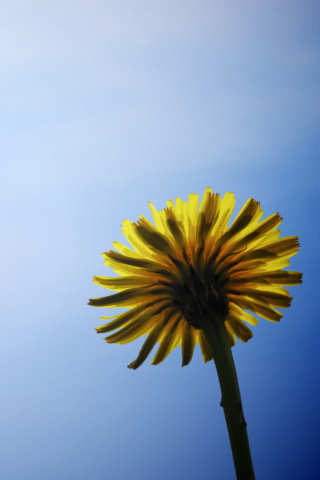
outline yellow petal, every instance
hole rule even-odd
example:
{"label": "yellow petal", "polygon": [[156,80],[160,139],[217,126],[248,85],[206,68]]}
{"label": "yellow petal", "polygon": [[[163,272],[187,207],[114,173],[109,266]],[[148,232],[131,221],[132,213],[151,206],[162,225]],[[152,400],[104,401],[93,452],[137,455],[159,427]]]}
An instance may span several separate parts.
{"label": "yellow petal", "polygon": [[140,238],[153,250],[164,255],[174,255],[174,251],[171,245],[164,235],[158,232],[154,231],[153,232],[149,229],[142,225],[137,225],[136,231]]}
{"label": "yellow petal", "polygon": [[229,314],[226,321],[231,328],[231,331],[243,342],[247,342],[250,338],[254,337],[252,332],[240,319],[235,316],[231,314],[232,315]]}
{"label": "yellow petal", "polygon": [[138,258],[140,259],[144,259],[144,258],[140,253],[135,251],[116,241],[115,240],[112,244],[120,253],[128,257]]}
{"label": "yellow petal", "polygon": [[150,309],[142,313],[129,323],[118,331],[112,334],[105,338],[108,343],[112,343],[125,344],[130,342],[138,338],[148,332],[148,330],[152,329],[154,319],[150,320],[152,316],[152,312]]}
{"label": "yellow petal", "polygon": [[246,312],[241,308],[237,305],[233,303],[232,302],[229,306],[230,313],[232,314],[241,320],[243,320],[252,325],[255,326],[259,323],[258,319],[254,316]]}
{"label": "yellow petal", "polygon": [[288,308],[291,303],[292,297],[287,294],[283,294],[271,291],[262,290],[247,288],[245,292],[244,292],[249,299],[256,299],[259,301],[265,301],[271,305],[282,308]]}
{"label": "yellow petal", "polygon": [[272,284],[280,284],[286,286],[292,286],[297,285],[302,283],[302,273],[291,271],[277,271],[275,272],[267,272],[253,279],[254,281],[259,282],[259,279],[262,279]]}
{"label": "yellow petal", "polygon": [[142,269],[151,271],[155,271],[159,269],[159,265],[156,263],[149,260],[138,258],[129,257],[117,252],[111,250],[108,252],[106,252],[102,255],[105,259],[105,263],[109,266],[113,267],[117,267],[119,264],[129,266],[137,267],[138,269]]}
{"label": "yellow petal", "polygon": [[245,321],[251,325],[256,326],[259,322],[259,320],[254,316],[248,313],[243,311],[240,318]]}
{"label": "yellow petal", "polygon": [[[129,321],[133,320],[145,310],[149,307],[155,303],[153,302],[148,304],[140,305],[132,309],[121,314],[116,315],[114,320],[102,326],[96,328],[97,333],[107,333],[118,328],[125,326]],[[110,319],[115,317],[102,317],[101,320]]]}
{"label": "yellow petal", "polygon": [[188,214],[189,236],[189,242],[190,244],[194,244],[196,239],[197,225],[198,221],[198,214],[199,196],[196,194],[191,194],[189,195],[188,204]]}
{"label": "yellow petal", "polygon": [[269,234],[275,235],[276,237],[281,233],[278,231],[274,233],[272,232],[283,220],[277,212],[261,222],[257,226],[254,222],[252,225],[253,229],[248,227],[245,231],[243,236],[232,245],[233,251],[241,250],[246,245],[248,252],[254,248],[259,244],[263,243],[264,237],[268,237]]}
{"label": "yellow petal", "polygon": [[149,206],[157,228],[160,232],[160,233],[165,234],[165,226],[163,223],[163,217],[161,214],[161,212],[158,212],[151,202],[148,202]]}
{"label": "yellow petal", "polygon": [[128,289],[128,290],[104,297],[91,299],[88,304],[93,306],[100,307],[123,307],[132,305],[133,299],[140,303],[138,298],[147,294],[149,290],[146,288],[142,287],[138,288]]}
{"label": "yellow petal", "polygon": [[207,238],[208,234],[212,231],[215,226],[219,216],[221,200],[219,194],[211,194],[211,189],[206,189],[206,191],[200,206],[200,209],[198,223],[198,230],[197,235],[198,241],[198,245],[201,245]]}
{"label": "yellow petal", "polygon": [[175,213],[177,217],[178,218],[182,221],[183,221],[182,210],[182,202],[180,197],[176,197]]}
{"label": "yellow petal", "polygon": [[167,218],[167,223],[168,229],[176,244],[178,248],[182,249],[185,248],[185,239],[182,231],[176,221],[172,218]]}
{"label": "yellow petal", "polygon": [[290,260],[284,257],[282,258],[275,257],[268,258],[266,257],[262,260],[253,260],[243,261],[239,262],[235,260],[229,265],[222,266],[217,269],[217,274],[222,275],[225,270],[227,277],[228,275],[231,281],[234,277],[238,277],[240,273],[241,274],[251,271],[251,275],[258,274],[263,275],[263,272],[271,271],[279,269],[280,270],[290,265]]}
{"label": "yellow petal", "polygon": [[213,239],[217,239],[223,234],[226,229],[235,206],[235,198],[233,193],[227,192],[224,196],[221,201],[219,216],[214,226],[210,233],[210,235]]}
{"label": "yellow petal", "polygon": [[206,363],[211,360],[212,360],[213,357],[212,356],[211,350],[205,337],[202,331],[198,329],[197,334],[198,332],[198,337],[201,350],[204,363]]}
{"label": "yellow petal", "polygon": [[179,323],[182,316],[181,314],[177,314],[170,322],[162,339],[160,345],[154,358],[151,363],[153,365],[157,365],[161,363],[172,351],[178,343],[177,333],[176,331],[178,328]]}
{"label": "yellow petal", "polygon": [[225,322],[227,333],[230,345],[232,348],[236,343],[236,339],[234,334],[230,326],[227,322]]}
{"label": "yellow petal", "polygon": [[299,245],[297,236],[293,236],[291,237],[285,237],[281,239],[279,239],[275,242],[263,246],[263,249],[273,253],[279,256],[281,256],[285,255],[289,257],[293,256],[294,255],[298,252]]}
{"label": "yellow petal", "polygon": [[221,243],[229,241],[232,237],[237,238],[239,235],[244,236],[250,229],[248,228],[249,224],[251,226],[253,221],[255,221],[254,224],[257,224],[258,219],[260,219],[263,213],[258,202],[251,198],[249,198],[237,216],[228,230],[224,234],[221,238]]}
{"label": "yellow petal", "polygon": [[133,276],[119,277],[108,277],[94,276],[93,281],[95,283],[98,285],[111,290],[121,291],[129,288],[133,288],[137,287],[150,285],[150,278],[146,277]]}
{"label": "yellow petal", "polygon": [[136,360],[131,363],[128,366],[128,368],[136,370],[146,359],[150,353],[157,342],[161,333],[161,329],[162,329],[164,324],[164,320],[163,320],[157,324],[156,325],[152,331],[148,336],[143,345]]}
{"label": "yellow petal", "polygon": [[250,286],[256,285],[260,287],[262,285],[275,285],[292,286],[297,285],[302,283],[302,274],[298,272],[277,270],[269,272],[268,271],[257,273],[256,271],[243,273],[238,275],[232,275],[228,282],[228,287],[243,284]]}
{"label": "yellow petal", "polygon": [[195,343],[194,329],[185,321],[183,323],[182,344],[181,342],[182,350],[182,367],[188,365],[192,359],[196,341]]}
{"label": "yellow petal", "polygon": [[124,234],[130,244],[134,247],[136,251],[140,253],[143,258],[147,259],[152,260],[154,259],[154,255],[153,253],[143,241],[141,241],[140,237],[137,235],[136,230],[136,224],[133,224],[129,221],[127,220],[126,219],[121,227]]}
{"label": "yellow petal", "polygon": [[242,297],[235,296],[231,294],[227,297],[229,297],[229,301],[235,303],[243,309],[251,311],[256,314],[270,321],[274,322],[278,322],[283,316],[283,314],[279,312],[266,303],[264,303],[252,298],[251,299]]}

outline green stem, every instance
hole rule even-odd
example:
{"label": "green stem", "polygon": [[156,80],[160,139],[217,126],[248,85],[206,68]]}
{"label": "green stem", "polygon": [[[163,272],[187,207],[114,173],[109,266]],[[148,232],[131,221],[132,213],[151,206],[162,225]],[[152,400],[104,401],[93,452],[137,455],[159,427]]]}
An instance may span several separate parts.
{"label": "green stem", "polygon": [[208,317],[203,317],[199,319],[199,323],[210,347],[216,367],[220,384],[222,395],[221,407],[223,407],[229,435],[237,479],[240,480],[255,480],[246,426],[242,406],[239,386],[234,362],[223,316],[209,314]]}

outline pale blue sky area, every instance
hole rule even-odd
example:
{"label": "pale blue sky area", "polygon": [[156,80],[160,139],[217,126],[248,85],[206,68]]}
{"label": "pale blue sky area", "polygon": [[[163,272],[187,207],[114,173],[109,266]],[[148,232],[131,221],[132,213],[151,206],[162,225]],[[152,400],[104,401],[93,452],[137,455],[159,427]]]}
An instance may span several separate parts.
{"label": "pale blue sky area", "polygon": [[302,250],[292,261],[291,269],[304,272],[304,284],[290,289],[294,301],[278,325],[261,319],[247,345],[238,341],[233,350],[239,378],[257,480],[319,479],[319,303],[319,179],[320,7],[318,1],[224,1],[82,0],[78,1],[0,0],[0,139],[1,143],[0,212],[2,230],[0,270],[2,325],[0,342],[1,380],[0,478],[4,480],[198,480],[235,478],[214,363],[203,364],[198,347],[190,366],[181,369],[181,348],[177,348],[161,365],[155,367],[146,362],[135,372],[126,368],[136,357],[143,339],[124,346],[108,345],[94,329],[107,312],[86,305],[89,298],[106,295],[106,291],[92,283],[93,275],[110,275],[100,255],[123,237],[120,226],[125,218],[135,222],[142,213],[150,219],[148,200],[161,210],[168,200],[179,196],[186,200],[190,191],[202,195],[206,186],[223,195],[228,189],[236,195],[236,212],[250,196],[260,201],[266,216],[278,211],[284,218],[281,228],[283,235],[299,235]]}

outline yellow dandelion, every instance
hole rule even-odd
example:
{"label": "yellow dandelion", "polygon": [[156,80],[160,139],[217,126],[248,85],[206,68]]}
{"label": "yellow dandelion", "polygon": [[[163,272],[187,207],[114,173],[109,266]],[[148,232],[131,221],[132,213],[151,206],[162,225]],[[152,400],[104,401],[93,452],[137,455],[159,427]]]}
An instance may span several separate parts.
{"label": "yellow dandelion", "polygon": [[236,337],[246,343],[253,335],[247,324],[256,326],[259,320],[248,311],[276,323],[284,315],[275,308],[288,308],[292,298],[284,287],[301,283],[301,273],[281,270],[289,265],[289,258],[297,253],[299,245],[296,236],[279,239],[280,232],[277,228],[283,219],[277,213],[260,222],[263,213],[258,202],[249,198],[230,227],[228,225],[235,203],[234,194],[227,192],[221,200],[219,194],[214,194],[207,187],[198,211],[199,196],[190,193],[188,202],[183,202],[177,197],[175,206],[171,200],[167,202],[167,208],[159,212],[150,204],[156,227],[141,215],[137,224],[125,220],[121,229],[134,251],[117,242],[112,244],[120,253],[111,250],[103,254],[106,264],[122,277],[94,277],[94,283],[119,293],[101,298],[91,299],[89,304],[98,307],[129,307],[130,311],[102,319],[112,321],[96,329],[100,334],[120,329],[106,338],[108,343],[126,344],[141,336],[148,335],[136,360],[128,366],[136,370],[144,361],[157,343],[161,344],[151,364],[158,365],[178,346],[182,346],[182,366],[190,363],[196,343],[200,344],[204,363],[214,358],[199,322],[205,314],[215,312],[223,315],[230,344],[235,345]]}
{"label": "yellow dandelion", "polygon": [[138,222],[123,221],[122,230],[133,250],[117,242],[113,244],[119,252],[111,251],[103,254],[106,265],[112,267],[119,277],[94,277],[94,282],[101,286],[119,292],[102,298],[91,299],[89,304],[98,307],[128,307],[126,312],[104,318],[108,323],[96,329],[99,333],[115,332],[105,338],[108,343],[125,344],[147,334],[146,339],[135,361],[128,368],[136,369],[143,363],[158,342],[159,346],[152,362],[153,366],[161,363],[177,346],[181,345],[183,367],[191,361],[196,343],[200,344],[204,362],[213,359],[217,370],[222,394],[221,406],[224,410],[233,456],[237,478],[251,480],[255,479],[238,382],[231,349],[237,338],[246,343],[253,335],[247,324],[254,326],[258,323],[256,315],[273,322],[278,322],[283,315],[276,309],[289,307],[292,298],[284,287],[301,284],[302,274],[284,270],[290,263],[289,258],[297,253],[299,246],[297,236],[281,238],[278,227],[282,219],[277,213],[260,222],[263,213],[258,202],[250,198],[245,204],[229,228],[228,224],[235,205],[234,194],[227,192],[222,199],[207,187],[199,208],[199,196],[191,193],[187,203],[177,197],[175,206],[172,201],[167,201],[167,208],[159,212],[150,204],[155,226],[141,215]]}

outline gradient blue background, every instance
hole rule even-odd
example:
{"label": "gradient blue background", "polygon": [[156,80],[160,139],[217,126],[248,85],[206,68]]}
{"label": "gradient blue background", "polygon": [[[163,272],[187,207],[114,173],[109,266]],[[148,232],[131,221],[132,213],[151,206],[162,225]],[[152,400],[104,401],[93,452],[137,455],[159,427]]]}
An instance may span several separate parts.
{"label": "gradient blue background", "polygon": [[283,216],[282,235],[299,235],[302,250],[292,261],[291,269],[304,272],[304,284],[290,289],[294,299],[279,325],[261,319],[247,345],[238,341],[234,351],[257,479],[320,479],[319,441],[319,150],[319,46],[320,5],[317,1],[134,0],[130,1],[64,0],[13,0],[0,2],[1,168],[0,183],[1,233],[1,382],[0,477],[4,480],[128,480],[145,479],[158,480],[231,479],[235,476],[214,363],[203,364],[198,346],[191,364],[182,369],[179,347],[157,368],[146,363],[135,372],[125,366],[136,358],[143,340],[124,346],[107,345],[94,329],[108,312],[86,306],[87,299],[104,295],[106,291],[91,283],[93,275],[110,275],[100,254],[111,248],[112,241],[123,241],[120,225],[125,218],[136,222],[140,213],[150,217],[147,201],[152,201],[159,210],[178,195],[185,200],[190,192],[202,194],[206,186],[222,194],[230,190],[236,195],[236,212],[250,195],[259,201],[267,216],[277,211]]}

